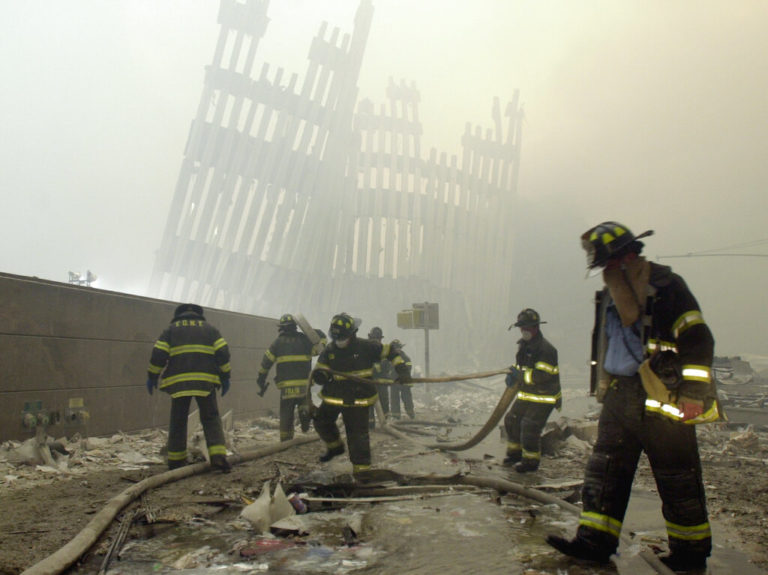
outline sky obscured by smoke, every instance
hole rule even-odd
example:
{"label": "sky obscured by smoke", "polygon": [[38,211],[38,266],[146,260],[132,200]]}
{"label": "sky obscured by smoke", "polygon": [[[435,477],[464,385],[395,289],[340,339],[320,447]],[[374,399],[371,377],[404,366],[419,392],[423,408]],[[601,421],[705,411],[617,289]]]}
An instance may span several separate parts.
{"label": "sky obscured by smoke", "polygon": [[[716,336],[718,354],[768,354],[765,325],[768,318],[763,292],[768,282],[768,257],[662,257],[735,247],[715,253],[768,253],[768,163],[763,156],[768,148],[768,2],[679,1],[464,0],[374,0],[375,12],[360,81],[360,96],[383,104],[389,78],[415,84],[421,93],[422,149],[458,153],[465,122],[490,127],[493,96],[507,102],[518,88],[525,111],[519,192],[520,214],[508,227],[522,245],[520,300],[510,308],[536,307],[549,322],[547,333],[573,362],[583,358],[591,316],[591,297],[601,280],[584,280],[585,259],[577,238],[585,229],[603,220],[616,219],[638,233],[652,227],[657,233],[646,241],[646,255],[678,270],[692,287]],[[5,3],[0,28],[0,109],[3,131],[0,159],[2,272],[66,281],[68,270],[99,274],[95,287],[145,294],[176,181],[187,134],[199,102],[205,65],[210,64],[218,32],[215,0],[45,0]],[[303,76],[310,42],[323,19],[349,33],[358,1],[274,0],[270,7],[271,22],[257,58]],[[515,344],[506,319],[490,318],[488,325]]]}

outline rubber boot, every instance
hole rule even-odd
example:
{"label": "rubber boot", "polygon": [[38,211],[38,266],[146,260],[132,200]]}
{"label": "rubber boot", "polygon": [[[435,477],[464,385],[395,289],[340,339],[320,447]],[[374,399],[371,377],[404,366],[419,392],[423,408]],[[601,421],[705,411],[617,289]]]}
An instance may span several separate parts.
{"label": "rubber boot", "polygon": [[211,468],[220,470],[223,473],[231,473],[231,465],[223,454],[217,454],[211,456],[210,458]]}
{"label": "rubber boot", "polygon": [[522,451],[515,451],[513,452],[507,452],[506,456],[503,461],[503,465],[507,466],[511,466],[521,461],[522,457]]}
{"label": "rubber boot", "polygon": [[533,472],[537,471],[539,467],[539,460],[531,458],[523,458],[520,462],[516,464],[514,468],[516,472],[520,473]]}
{"label": "rubber boot", "polygon": [[187,464],[186,460],[170,460],[172,461],[168,461],[168,466],[169,470],[173,470],[176,469],[181,468],[187,465]]}
{"label": "rubber boot", "polygon": [[677,572],[700,572],[706,569],[707,556],[701,554],[683,553],[679,552],[673,553],[658,558],[671,570]]}
{"label": "rubber boot", "polygon": [[608,564],[612,553],[604,549],[601,549],[582,540],[577,537],[572,540],[553,535],[548,535],[546,541],[549,545],[564,554],[577,559],[594,562],[602,564]]}
{"label": "rubber boot", "polygon": [[338,446],[327,450],[325,454],[319,457],[319,462],[327,462],[339,455],[344,454],[345,450],[344,446]]}

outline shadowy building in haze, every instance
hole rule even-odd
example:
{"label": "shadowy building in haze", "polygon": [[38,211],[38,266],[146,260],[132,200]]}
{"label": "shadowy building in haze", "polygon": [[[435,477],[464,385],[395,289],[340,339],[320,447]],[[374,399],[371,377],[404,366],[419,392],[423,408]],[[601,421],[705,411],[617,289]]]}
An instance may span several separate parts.
{"label": "shadowy building in haze", "polygon": [[504,107],[494,98],[491,129],[466,126],[460,159],[432,149],[425,155],[420,146],[419,93],[414,86],[390,81],[384,103],[377,108],[371,100],[358,100],[358,80],[374,11],[371,0],[360,1],[351,34],[329,33],[324,22],[310,44],[306,71],[301,81],[295,73],[286,79],[282,68],[273,71],[266,62],[257,71],[256,54],[268,24],[267,2],[222,0],[219,13],[220,34],[211,65],[207,67],[198,113],[192,124],[164,234],[148,289],[151,296],[178,301],[194,301],[204,306],[275,317],[289,309],[324,319],[344,309],[393,333],[396,312],[416,302],[440,302],[441,330],[434,334],[432,354],[439,369],[470,368],[500,361],[510,344],[492,337],[520,305],[513,300],[513,232],[521,137],[521,113],[517,95]]}

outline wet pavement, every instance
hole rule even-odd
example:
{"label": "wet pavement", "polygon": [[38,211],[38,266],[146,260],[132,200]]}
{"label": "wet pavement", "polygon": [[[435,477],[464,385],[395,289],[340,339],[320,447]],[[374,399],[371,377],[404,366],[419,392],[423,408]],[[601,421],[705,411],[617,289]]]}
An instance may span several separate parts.
{"label": "wet pavement", "polygon": [[[666,536],[657,493],[639,490],[633,493],[623,533],[632,535],[632,544],[623,543],[615,565],[599,566],[569,561],[544,543],[546,533],[574,534],[578,516],[555,505],[547,505],[488,489],[434,485],[415,493],[397,495],[395,475],[448,477],[464,473],[512,481],[532,488],[541,487],[542,479],[538,474],[519,474],[501,466],[506,440],[495,431],[470,450],[453,453],[426,449],[423,444],[435,442],[435,434],[450,442],[470,437],[493,407],[497,396],[490,394],[483,401],[475,401],[474,412],[463,412],[460,423],[450,426],[417,426],[432,437],[413,435],[412,441],[395,438],[376,430],[373,434],[375,468],[383,470],[376,479],[356,493],[348,457],[344,454],[285,488],[288,493],[298,489],[310,512],[296,516],[295,532],[259,533],[240,513],[242,505],[228,505],[188,523],[146,526],[137,536],[130,539],[105,573],[111,575],[167,574],[182,570],[187,574],[236,573],[361,573],[372,574],[409,573],[442,575],[456,573],[498,573],[596,575],[608,573],[634,574],[657,573],[638,554],[649,545],[663,547]],[[761,573],[738,551],[717,547],[707,572],[713,575],[732,573],[747,575]],[[557,481],[577,492],[582,470],[573,477],[558,477]],[[95,556],[77,573],[98,573],[100,557]],[[440,412],[463,406],[437,405]],[[712,524],[717,540],[721,526]],[[427,412],[426,403],[417,403],[417,408]],[[555,465],[554,461],[545,459],[541,465]],[[336,498],[335,505],[320,501]],[[369,497],[375,487],[381,495]],[[429,401],[440,403],[439,397]]]}

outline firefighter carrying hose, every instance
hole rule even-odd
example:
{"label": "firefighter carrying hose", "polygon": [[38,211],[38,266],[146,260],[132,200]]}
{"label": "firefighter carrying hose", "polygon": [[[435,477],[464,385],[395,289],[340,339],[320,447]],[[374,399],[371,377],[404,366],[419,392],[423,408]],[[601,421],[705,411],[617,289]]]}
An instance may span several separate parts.
{"label": "firefighter carrying hose", "polygon": [[[379,400],[385,418],[389,418],[390,408],[390,392],[389,387],[396,378],[396,373],[391,365],[388,361],[379,361],[374,364],[373,368],[372,379],[385,383],[375,385]],[[383,331],[379,326],[373,326],[368,334],[368,339],[380,343],[383,341]],[[369,429],[375,429],[375,406],[369,407]]]}
{"label": "firefighter carrying hose", "polygon": [[715,421],[719,416],[711,368],[715,343],[696,300],[683,280],[668,267],[649,262],[640,255],[644,244],[638,240],[652,234],[652,230],[635,237],[627,227],[615,222],[604,222],[585,232],[581,238],[590,270],[601,270],[606,287],[598,293],[593,338],[593,392],[603,404],[598,426],[598,437],[586,468],[582,491],[583,509],[575,539],[568,540],[551,534],[546,541],[565,555],[607,563],[616,550],[640,454],[645,451],[661,497],[670,553],[660,558],[671,570],[703,569],[711,549],[711,534],[694,423]]}
{"label": "firefighter carrying hose", "polygon": [[[288,441],[294,438],[294,417],[297,410],[301,429],[304,433],[309,432],[311,419],[305,404],[309,373],[310,375],[312,357],[320,352],[313,350],[313,345],[308,336],[297,329],[297,320],[290,314],[283,314],[278,322],[278,336],[264,353],[257,378],[257,382],[262,397],[268,386],[265,378],[272,367],[276,363],[275,383],[281,394],[280,407],[280,441]],[[315,330],[323,344],[326,335],[319,330]]]}
{"label": "firefighter carrying hose", "polygon": [[[323,386],[320,395],[322,400],[314,419],[315,430],[326,445],[327,452],[318,459],[322,462],[326,462],[339,455],[343,454],[345,450],[336,421],[341,413],[345,427],[350,460],[353,465],[353,474],[361,479],[371,467],[371,455],[368,423],[369,409],[378,399],[375,384],[346,379],[344,374],[367,379],[371,379],[374,364],[386,359],[392,363],[400,382],[410,382],[410,370],[400,353],[387,344],[356,337],[357,327],[353,318],[344,312],[332,317],[329,334],[332,340],[321,353],[312,376],[313,382]],[[333,370],[336,374],[331,374],[322,368]]]}
{"label": "firefighter carrying hose", "polygon": [[504,421],[507,438],[506,456],[503,461],[504,465],[515,465],[515,471],[522,473],[536,471],[539,467],[541,456],[541,433],[552,410],[561,407],[561,391],[559,377],[558,356],[556,348],[543,337],[540,327],[543,323],[535,310],[527,308],[518,313],[516,322],[508,328],[518,327],[521,331],[515,365],[511,366],[506,379],[507,386],[520,385],[514,402]]}
{"label": "firefighter carrying hose", "polygon": [[[390,387],[390,414],[393,420],[397,420],[401,419],[401,403],[409,419],[415,419],[415,413],[412,392],[413,383],[396,383]],[[393,339],[390,343],[392,349],[399,352],[411,370],[413,372],[412,362],[402,348],[406,345],[397,339]]]}

